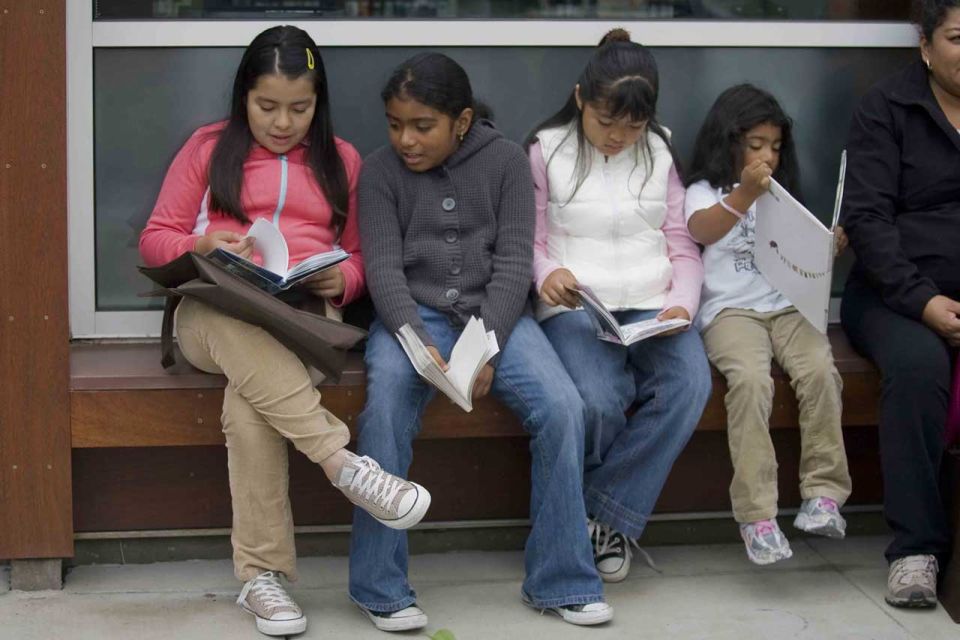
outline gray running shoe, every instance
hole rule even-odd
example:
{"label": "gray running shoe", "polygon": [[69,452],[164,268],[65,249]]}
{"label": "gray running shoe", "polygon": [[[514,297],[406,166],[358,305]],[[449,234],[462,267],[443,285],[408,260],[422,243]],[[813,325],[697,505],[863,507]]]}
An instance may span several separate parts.
{"label": "gray running shoe", "polygon": [[757,565],[767,565],[792,557],[792,552],[788,542],[775,520],[764,520],[740,525],[740,532],[745,545],[748,558]]}
{"label": "gray running shoe", "polygon": [[912,555],[896,559],[890,566],[888,580],[888,591],[885,599],[888,604],[897,607],[920,608],[931,608],[936,606],[937,600],[936,588],[938,568],[938,563],[934,555]]}
{"label": "gray running shoe", "polygon": [[843,539],[845,535],[846,522],[839,512],[839,505],[833,499],[825,497],[819,497],[811,499],[804,500],[794,522],[794,527],[803,531],[814,534],[836,539]]}

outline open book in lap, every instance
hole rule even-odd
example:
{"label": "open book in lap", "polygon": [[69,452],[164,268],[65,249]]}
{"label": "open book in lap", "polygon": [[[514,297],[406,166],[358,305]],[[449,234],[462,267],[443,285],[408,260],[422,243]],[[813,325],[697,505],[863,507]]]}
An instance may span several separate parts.
{"label": "open book in lap", "polygon": [[472,397],[473,387],[480,370],[495,355],[499,352],[499,347],[493,331],[486,331],[482,320],[472,316],[456,343],[447,362],[448,368],[446,372],[442,371],[426,347],[409,324],[402,325],[396,337],[419,375],[447,396],[467,412],[472,411]]}
{"label": "open book in lap", "polygon": [[206,256],[235,275],[272,294],[286,290],[309,277],[348,259],[350,254],[340,248],[310,256],[292,268],[288,268],[289,262],[289,250],[283,235],[275,225],[268,220],[262,218],[255,221],[246,235],[255,239],[255,251],[261,255],[263,262],[262,266],[224,249],[216,249]]}
{"label": "open book in lap", "polygon": [[597,337],[602,340],[626,346],[665,332],[689,325],[690,321],[682,319],[659,320],[655,318],[639,322],[621,325],[589,287],[580,284],[578,290],[583,308],[597,332]]}

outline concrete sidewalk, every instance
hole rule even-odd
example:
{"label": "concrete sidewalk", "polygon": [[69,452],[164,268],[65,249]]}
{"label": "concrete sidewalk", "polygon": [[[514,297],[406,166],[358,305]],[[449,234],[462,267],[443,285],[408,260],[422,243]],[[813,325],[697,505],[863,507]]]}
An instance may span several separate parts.
{"label": "concrete sidewalk", "polygon": [[[527,609],[518,600],[523,571],[521,552],[461,552],[412,556],[411,579],[431,623],[425,632],[392,635],[377,631],[346,598],[347,558],[302,558],[300,566],[303,579],[290,590],[310,618],[308,631],[297,638],[365,639],[422,638],[442,628],[452,631],[458,640],[619,639],[724,639],[761,638],[931,640],[960,638],[960,630],[942,609],[924,612],[892,609],[883,603],[886,573],[882,555],[886,537],[857,537],[841,542],[799,537],[793,540],[794,558],[766,569],[749,564],[740,544],[648,548],[661,572],[657,573],[637,560],[627,582],[607,587],[608,599],[617,611],[613,623],[593,629],[577,628]],[[4,640],[101,640],[119,638],[139,640],[262,639],[251,618],[233,605],[240,585],[233,580],[230,561],[190,561],[139,565],[80,566],[69,572],[62,592],[10,593],[5,573],[0,578],[0,637]]]}

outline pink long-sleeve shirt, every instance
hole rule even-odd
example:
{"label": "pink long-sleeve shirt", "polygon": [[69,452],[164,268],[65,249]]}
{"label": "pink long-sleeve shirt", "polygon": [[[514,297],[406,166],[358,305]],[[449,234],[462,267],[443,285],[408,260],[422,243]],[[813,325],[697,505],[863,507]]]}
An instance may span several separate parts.
{"label": "pink long-sleeve shirt", "polygon": [[[253,146],[244,163],[241,202],[250,223],[263,217],[277,224],[288,245],[291,266],[314,254],[330,250],[338,241],[334,225],[332,208],[316,182],[306,156],[307,147],[301,144],[285,154],[278,155],[258,145]],[[168,170],[155,206],[140,239],[139,248],[144,261],[149,267],[164,264],[193,249],[199,237],[212,232],[222,230],[245,234],[249,226],[229,216],[209,211],[210,190],[207,177],[210,158],[224,122],[200,127],[179,151]],[[355,147],[336,137],[337,150],[344,164],[349,186],[349,200],[346,224],[339,238],[339,245],[351,254],[350,258],[339,265],[344,277],[344,294],[331,302],[338,307],[361,297],[365,290],[364,269],[357,224],[357,186],[362,160]]]}
{"label": "pink long-sleeve shirt", "polygon": [[[683,211],[685,191],[675,167],[671,167],[668,180],[667,201],[667,214],[662,230],[666,239],[668,256],[673,268],[673,273],[663,310],[678,306],[686,310],[691,319],[695,317],[699,307],[700,293],[704,275],[704,271],[699,248],[690,235],[685,220]],[[538,293],[549,274],[564,266],[551,259],[547,252],[549,189],[547,169],[539,141],[530,146],[528,153],[534,182],[536,207],[536,223],[533,266],[535,286]]]}

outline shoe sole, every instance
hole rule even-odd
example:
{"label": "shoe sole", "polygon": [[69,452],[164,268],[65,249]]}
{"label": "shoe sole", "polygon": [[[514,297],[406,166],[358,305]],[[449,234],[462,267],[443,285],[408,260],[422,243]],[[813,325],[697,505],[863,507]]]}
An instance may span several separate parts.
{"label": "shoe sole", "polygon": [[794,528],[810,534],[817,535],[833,539],[845,539],[845,529],[838,528],[830,524],[822,525],[811,525],[809,518],[806,514],[798,514],[793,524]]}
{"label": "shoe sole", "polygon": [[418,492],[418,498],[415,502],[411,511],[401,518],[394,520],[386,520],[373,516],[380,523],[390,528],[400,530],[407,529],[414,526],[420,522],[426,513],[431,503],[431,495],[424,487],[416,483],[411,483]]}
{"label": "shoe sole", "polygon": [[282,636],[299,634],[305,632],[307,625],[307,620],[305,616],[292,620],[274,621],[263,618],[258,615],[253,611],[241,605],[241,609],[247,613],[255,617],[258,631],[266,635],[273,636]]}
{"label": "shoe sole", "polygon": [[618,571],[606,573],[598,570],[598,574],[604,583],[618,583],[624,581],[627,577],[629,573],[630,565],[629,563],[625,563]]}
{"label": "shoe sole", "polygon": [[520,599],[524,605],[536,611],[550,613],[559,617],[565,622],[578,626],[593,626],[605,623],[612,620],[614,611],[612,607],[608,606],[605,610],[597,612],[580,613],[567,611],[561,608],[547,608],[539,607],[524,598]]}
{"label": "shoe sole", "polygon": [[792,559],[793,551],[789,549],[785,552],[762,556],[747,551],[748,559],[755,564],[761,566],[767,566],[783,560]]}
{"label": "shoe sole", "polygon": [[428,623],[428,618],[426,614],[411,616],[399,619],[383,618],[375,615],[364,607],[357,605],[370,620],[378,630],[390,632],[396,632],[420,629],[426,627]]}
{"label": "shoe sole", "polygon": [[893,598],[889,596],[885,596],[885,602],[891,606],[899,608],[926,609],[935,608],[937,605],[937,600],[935,596],[931,597],[920,594],[913,594],[908,598]]}

